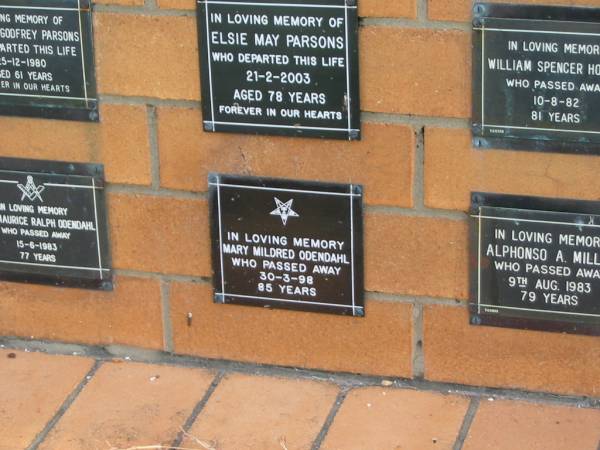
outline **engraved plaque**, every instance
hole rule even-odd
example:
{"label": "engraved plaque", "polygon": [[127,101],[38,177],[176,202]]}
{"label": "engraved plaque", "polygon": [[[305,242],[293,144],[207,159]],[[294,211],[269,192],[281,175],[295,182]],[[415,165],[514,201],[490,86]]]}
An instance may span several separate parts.
{"label": "engraved plaque", "polygon": [[112,289],[112,282],[104,191],[104,178],[103,167],[98,165],[0,158],[0,279],[25,282],[40,283],[108,290]]}
{"label": "engraved plaque", "polygon": [[205,131],[219,131],[348,139],[360,139],[360,121],[357,32],[358,24],[356,2],[351,0],[299,0],[292,2],[269,0],[257,2],[238,0],[198,0],[197,11],[202,84],[202,100],[204,127]]}
{"label": "engraved plaque", "polygon": [[474,6],[473,33],[473,146],[486,148],[490,147],[531,150],[600,154],[600,10],[596,9],[480,3]]}
{"label": "engraved plaque", "polygon": [[271,179],[211,174],[209,180],[214,285],[216,302],[304,310],[358,316],[364,316],[362,225],[362,186]]}
{"label": "engraved plaque", "polygon": [[99,121],[94,67],[91,7],[89,0],[0,0],[0,114],[86,121]]}
{"label": "engraved plaque", "polygon": [[481,193],[472,194],[471,226],[471,324],[491,325],[598,335],[600,331],[600,203]]}

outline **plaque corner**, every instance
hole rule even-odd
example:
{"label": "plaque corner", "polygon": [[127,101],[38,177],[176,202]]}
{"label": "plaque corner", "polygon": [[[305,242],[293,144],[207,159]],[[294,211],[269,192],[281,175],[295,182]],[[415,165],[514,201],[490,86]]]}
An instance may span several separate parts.
{"label": "plaque corner", "polygon": [[220,180],[220,174],[216,172],[209,172],[207,178],[207,182],[208,180],[209,187],[215,185],[219,184]]}
{"label": "plaque corner", "polygon": [[213,303],[218,304],[225,304],[226,302],[226,297],[225,295],[221,293],[215,292],[213,295]]}
{"label": "plaque corner", "polygon": [[101,282],[99,286],[99,290],[107,292],[111,292],[114,291],[114,282],[112,278],[112,276],[109,280],[105,280]]}
{"label": "plaque corner", "polygon": [[365,308],[362,306],[358,306],[354,308],[353,312],[353,316],[356,317],[361,318],[365,318],[366,314],[365,312]]}

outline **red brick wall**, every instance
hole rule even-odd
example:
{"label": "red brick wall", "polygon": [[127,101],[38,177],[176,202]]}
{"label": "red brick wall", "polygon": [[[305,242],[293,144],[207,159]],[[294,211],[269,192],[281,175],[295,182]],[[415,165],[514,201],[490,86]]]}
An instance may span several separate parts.
{"label": "red brick wall", "polygon": [[[115,292],[105,293],[0,282],[0,335],[105,345],[120,344],[209,357],[403,377],[423,377],[429,380],[600,396],[600,338],[470,326],[467,319],[467,210],[470,190],[591,199],[600,198],[599,157],[501,151],[476,151],[470,145],[470,0],[359,0],[363,25],[360,31],[361,98],[364,136],[361,142],[329,141],[203,133],[201,129],[199,72],[194,0],[98,0],[95,7],[96,66],[103,122],[96,124],[0,117],[0,155],[105,163],[115,276]],[[365,232],[367,317],[363,319],[212,304],[206,178],[208,171],[358,183],[364,184],[366,205]],[[600,6],[600,0],[548,1],[544,3]]]}

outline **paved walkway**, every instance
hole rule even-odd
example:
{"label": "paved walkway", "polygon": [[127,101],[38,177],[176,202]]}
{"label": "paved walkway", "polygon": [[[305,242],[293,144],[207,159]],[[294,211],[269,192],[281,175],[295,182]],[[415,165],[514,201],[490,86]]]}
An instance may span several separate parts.
{"label": "paved walkway", "polygon": [[324,373],[288,370],[272,371],[246,365],[244,370],[207,369],[173,365],[140,363],[123,360],[109,360],[2,349],[0,353],[0,450],[80,450],[163,449],[170,448],[232,450],[411,450],[415,449],[598,450],[600,442],[600,409],[577,407],[577,400],[544,396],[506,399],[466,390],[461,394],[439,388],[417,389],[398,382],[350,377],[353,381],[346,383],[343,376],[328,376]]}

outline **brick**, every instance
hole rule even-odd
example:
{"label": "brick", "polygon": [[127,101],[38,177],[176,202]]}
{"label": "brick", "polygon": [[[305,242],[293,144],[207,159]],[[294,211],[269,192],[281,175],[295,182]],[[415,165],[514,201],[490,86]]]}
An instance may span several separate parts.
{"label": "brick", "polygon": [[554,405],[535,404],[518,401],[501,401],[489,402],[481,402],[464,445],[464,450],[507,450],[518,449],[539,450],[558,450],[567,449],[596,450],[600,440],[600,410],[584,409]]}
{"label": "brick", "polygon": [[360,34],[361,44],[360,51],[361,79],[361,108],[366,111],[407,114],[416,115],[466,118],[470,116],[471,71],[470,66],[470,34],[456,30],[414,29],[395,27],[368,26],[361,28]]}
{"label": "brick", "polygon": [[127,15],[127,14],[95,13],[95,37],[97,80],[100,92],[107,94],[177,99],[199,99],[200,93],[196,24],[195,17]]}
{"label": "brick", "polygon": [[185,199],[140,195],[112,194],[109,198],[109,214],[111,229],[113,263],[116,268],[139,270],[148,272],[171,273],[185,275],[211,275],[210,263],[208,221],[208,209],[206,200]]}
{"label": "brick", "polygon": [[214,376],[209,372],[204,370],[133,363],[105,363],[99,370],[39,447],[40,450],[93,450],[111,448],[128,448],[145,445],[170,445],[198,402],[207,390]]}
{"label": "brick", "polygon": [[[359,0],[358,4],[359,8],[359,16],[364,17],[389,17],[416,18],[416,0]],[[182,9],[191,10],[195,9],[195,0],[157,0],[157,3],[160,8],[171,9]]]}
{"label": "brick", "polygon": [[415,139],[413,129],[404,125],[363,123],[363,139],[359,142],[336,140],[315,141],[277,137],[263,137],[224,133],[207,133],[202,131],[201,111],[192,109],[161,107],[158,111],[158,134],[161,168],[161,185],[167,188],[198,191],[207,191],[207,175],[209,171],[267,176],[364,184],[366,203],[401,206],[412,207],[412,186]]}
{"label": "brick", "polygon": [[95,0],[94,3],[97,4],[118,5],[125,6],[143,6],[144,4],[144,0]]}
{"label": "brick", "polygon": [[440,306],[426,306],[424,313],[424,335],[425,377],[429,380],[496,387],[515,388],[560,393],[599,396],[600,365],[589,362],[600,360],[600,341],[595,337],[469,325],[467,309],[462,307]]}
{"label": "brick", "polygon": [[[85,358],[49,355],[8,350],[0,350],[0,423],[0,450],[25,450],[51,419],[68,396],[78,385],[93,365],[93,360]],[[16,354],[15,358],[7,358],[10,353]]]}
{"label": "brick", "polygon": [[[216,442],[219,450],[260,449],[269,449],[310,450],[312,443],[317,436],[336,398],[338,389],[335,385],[305,380],[267,377],[233,374],[226,377],[218,386],[205,407],[190,430],[192,436],[203,441]],[[182,443],[182,447],[194,448],[196,443],[195,439],[189,438]]]}
{"label": "brick", "polygon": [[[321,314],[265,309],[233,305],[220,305],[212,303],[212,289],[208,284],[173,283],[171,287],[171,317],[176,352],[207,357],[339,371],[410,377],[412,372],[411,328],[412,306],[400,303],[366,300],[366,318],[355,318]],[[192,325],[188,327],[187,316],[190,311],[193,316]]]}
{"label": "brick", "polygon": [[436,393],[374,387],[368,387],[351,391],[339,411],[321,448],[325,450],[404,449],[452,449],[458,435],[463,419],[468,407],[468,399],[459,396],[443,395]]}
{"label": "brick", "polygon": [[[462,21],[460,22],[470,21],[472,14],[471,9],[473,4],[472,0],[428,0],[428,17],[432,20],[455,21]],[[574,6],[600,6],[600,0],[491,0],[491,2],[508,3],[531,4]]]}
{"label": "brick", "polygon": [[159,8],[170,9],[180,9],[195,10],[196,0],[157,0],[157,4]]}
{"label": "brick", "polygon": [[465,221],[422,217],[412,217],[383,214],[368,214],[366,218],[365,235],[365,284],[368,291],[464,299],[468,297],[467,225]]}
{"label": "brick", "polygon": [[362,17],[381,17],[404,18],[415,19],[417,14],[417,9],[416,0],[358,0],[359,14]]}
{"label": "brick", "polygon": [[92,162],[105,164],[106,176],[107,180],[112,183],[149,185],[151,181],[150,156],[146,112],[144,106],[133,106],[100,104],[101,123],[92,123],[9,117],[0,117],[0,127],[2,131],[2,138],[0,142],[0,154],[4,156],[25,158],[58,160],[74,162]]}
{"label": "brick", "polygon": [[19,336],[38,339],[49,339],[90,344],[120,344],[158,349],[162,348],[162,331],[160,285],[158,281],[154,280],[119,276],[115,278],[115,291],[109,292],[13,283],[0,283],[0,335]]}
{"label": "brick", "polygon": [[425,135],[425,204],[433,208],[468,210],[470,202],[470,192],[475,191],[596,200],[600,197],[600,187],[596,181],[600,165],[598,158],[593,156],[558,154],[535,152],[492,150],[477,150],[472,148],[470,130],[460,129],[427,128]]}

